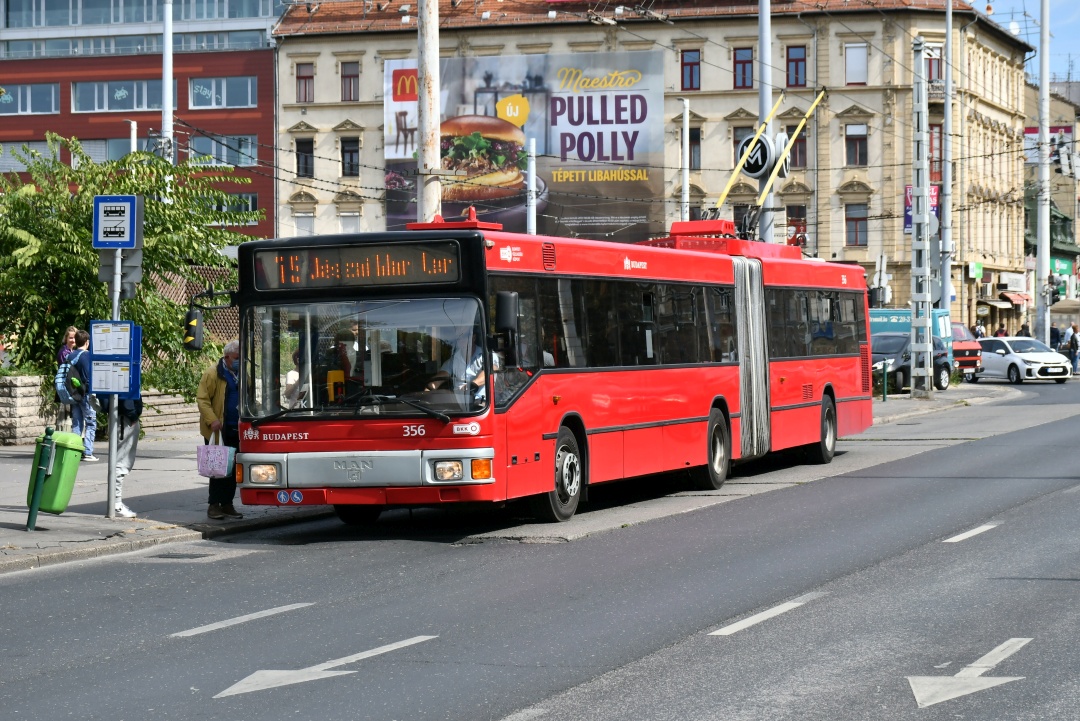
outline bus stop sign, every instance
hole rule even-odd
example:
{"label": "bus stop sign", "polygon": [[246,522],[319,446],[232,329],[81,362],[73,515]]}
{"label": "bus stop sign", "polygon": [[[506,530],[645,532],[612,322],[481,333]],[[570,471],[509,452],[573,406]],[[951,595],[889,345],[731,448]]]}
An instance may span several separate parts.
{"label": "bus stop sign", "polygon": [[94,196],[92,247],[96,249],[134,249],[142,247],[143,201],[141,196],[128,195],[124,196]]}

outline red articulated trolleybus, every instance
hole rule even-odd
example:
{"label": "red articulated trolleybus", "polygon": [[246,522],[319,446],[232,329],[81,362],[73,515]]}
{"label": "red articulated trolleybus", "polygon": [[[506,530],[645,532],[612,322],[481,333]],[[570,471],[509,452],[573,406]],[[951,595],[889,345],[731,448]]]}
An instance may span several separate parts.
{"label": "red articulated trolleybus", "polygon": [[861,266],[802,259],[798,248],[735,239],[730,220],[676,222],[669,237],[635,245],[501,232],[501,226],[469,220],[410,225],[408,231],[251,241],[239,247],[239,306],[242,361],[240,442],[236,474],[247,505],[332,505],[346,524],[372,523],[384,508],[474,502],[497,504],[527,496],[538,518],[562,522],[573,516],[588,485],[685,468],[705,490],[721,487],[733,462],[802,446],[814,462],[830,462],[839,436],[860,433],[873,422],[866,283]]}

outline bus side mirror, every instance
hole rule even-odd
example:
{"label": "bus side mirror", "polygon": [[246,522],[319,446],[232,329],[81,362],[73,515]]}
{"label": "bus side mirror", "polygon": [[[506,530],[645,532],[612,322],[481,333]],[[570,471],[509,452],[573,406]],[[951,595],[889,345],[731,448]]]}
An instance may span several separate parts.
{"label": "bus side mirror", "polygon": [[503,354],[503,358],[508,367],[517,364],[517,339],[519,335],[519,297],[517,292],[509,291],[498,291],[496,295],[495,311],[495,329],[497,337],[502,341],[499,349]]}
{"label": "bus side mirror", "polygon": [[185,317],[183,332],[183,345],[186,350],[193,351],[198,351],[202,349],[203,345],[203,315],[201,310],[194,307],[190,307]]}

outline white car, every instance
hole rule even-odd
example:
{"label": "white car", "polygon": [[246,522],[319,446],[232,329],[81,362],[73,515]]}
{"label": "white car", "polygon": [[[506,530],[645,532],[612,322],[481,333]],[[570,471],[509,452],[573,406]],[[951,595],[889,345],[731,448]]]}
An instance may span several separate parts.
{"label": "white car", "polygon": [[973,376],[972,381],[981,378],[1004,378],[1015,384],[1021,383],[1025,380],[1053,380],[1059,383],[1065,383],[1072,374],[1071,363],[1067,357],[1050,349],[1046,344],[1029,337],[995,337],[979,339],[982,349],[982,362],[984,370],[981,376]]}

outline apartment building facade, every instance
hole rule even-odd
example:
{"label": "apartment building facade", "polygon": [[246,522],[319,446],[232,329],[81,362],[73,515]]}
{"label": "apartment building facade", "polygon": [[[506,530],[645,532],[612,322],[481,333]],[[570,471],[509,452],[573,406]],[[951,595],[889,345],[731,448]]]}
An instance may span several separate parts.
{"label": "apartment building facade", "polygon": [[[162,23],[164,4],[158,0],[72,0],[57,4],[43,0],[0,0],[0,85],[6,92],[0,99],[0,172],[20,171],[23,165],[10,151],[25,146],[42,152],[47,131],[78,138],[91,158],[99,161],[119,158],[130,150],[130,121],[135,122],[138,148],[159,151],[162,110]],[[174,111],[175,157],[206,156],[209,162],[233,165],[237,176],[249,178],[249,186],[227,186],[238,208],[266,210],[266,220],[238,230],[257,237],[275,236],[273,163],[275,96],[274,51],[268,34],[282,7],[267,0],[179,0],[173,4],[174,32]]]}
{"label": "apartment building facade", "polygon": [[[760,72],[756,3],[653,4],[650,16],[627,7],[596,13],[584,4],[527,0],[512,3],[447,1],[439,4],[443,118],[473,114],[511,116],[525,106],[533,113],[522,128],[540,144],[542,194],[541,231],[625,240],[661,233],[680,213],[682,98],[689,99],[691,215],[715,205],[736,164],[736,148],[757,125]],[[911,183],[913,40],[920,35],[929,47],[931,179],[940,186],[942,149],[944,4],[933,0],[914,8],[898,0],[865,5],[827,2],[773,2],[772,85],[784,95],[774,127],[792,132],[823,87],[829,91],[792,151],[789,174],[776,184],[777,242],[800,242],[809,256],[860,263],[872,274],[881,258],[891,277],[892,305],[905,306],[910,298],[910,234],[905,231],[905,200]],[[394,84],[415,67],[417,48],[415,6],[407,2],[337,2],[289,8],[275,32],[279,45],[278,86],[279,229],[283,235],[385,229],[399,223],[402,207],[394,200],[411,186],[408,173],[387,172],[415,152],[416,118]],[[1031,48],[968,6],[955,3],[953,230],[956,250],[952,274],[955,316],[973,324],[981,300],[1006,301],[983,297],[985,274],[1023,272],[1023,59]],[[637,149],[655,151],[629,162],[623,149],[601,151],[566,142],[563,91],[567,68],[593,78],[633,76],[650,112],[640,126]],[[743,176],[729,192],[721,214],[738,219],[757,201],[757,183]],[[554,199],[569,172],[600,180],[562,192],[580,203]],[[606,185],[613,165],[646,192],[634,198],[632,185]],[[990,305],[990,320],[1019,318],[1026,308]],[[609,226],[576,224],[586,211],[611,214]],[[581,127],[600,127],[597,142],[609,136],[599,106]],[[494,203],[487,210],[513,224],[519,217]],[[982,263],[978,279],[969,263],[977,256]]]}

